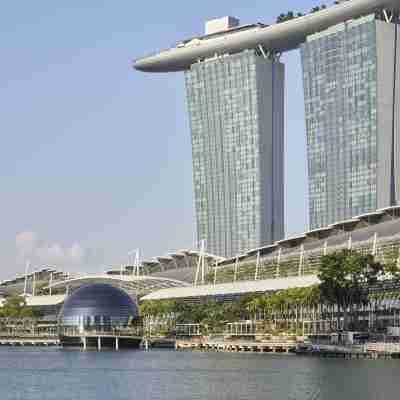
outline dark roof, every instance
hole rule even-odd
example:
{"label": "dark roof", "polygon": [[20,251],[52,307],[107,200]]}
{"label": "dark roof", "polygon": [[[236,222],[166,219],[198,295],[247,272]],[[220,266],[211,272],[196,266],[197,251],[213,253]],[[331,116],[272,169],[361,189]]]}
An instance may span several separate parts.
{"label": "dark roof", "polygon": [[[60,314],[59,320],[61,325],[75,325],[79,323],[79,318],[83,319],[85,324],[103,324],[100,319],[105,319],[112,324],[114,320],[119,325],[126,324],[132,318],[137,318],[139,314],[138,306],[127,293],[120,289],[108,284],[90,284],[82,286],[72,293],[65,301]],[[90,317],[94,317],[95,321],[89,322]]]}

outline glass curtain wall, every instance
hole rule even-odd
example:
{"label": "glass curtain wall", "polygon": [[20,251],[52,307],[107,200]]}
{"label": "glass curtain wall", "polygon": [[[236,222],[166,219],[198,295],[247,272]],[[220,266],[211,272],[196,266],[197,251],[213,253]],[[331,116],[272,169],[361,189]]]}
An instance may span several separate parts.
{"label": "glass curtain wall", "polygon": [[214,254],[225,256],[234,256],[241,252],[283,238],[283,107],[284,67],[281,63],[265,59],[252,49],[238,54],[218,58],[194,64],[185,74],[189,114],[192,134],[193,168],[197,220],[198,240],[207,240],[207,250]]}
{"label": "glass curtain wall", "polygon": [[306,43],[301,46],[304,86],[307,136],[310,208],[310,228],[314,229],[377,209],[377,109],[377,28],[375,16],[370,16],[336,26],[324,32],[309,37]]}

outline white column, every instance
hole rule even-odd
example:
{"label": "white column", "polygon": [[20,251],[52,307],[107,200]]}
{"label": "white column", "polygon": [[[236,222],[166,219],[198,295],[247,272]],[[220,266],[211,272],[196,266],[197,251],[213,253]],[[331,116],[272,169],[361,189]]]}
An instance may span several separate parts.
{"label": "white column", "polygon": [[262,45],[258,45],[258,47],[261,53],[264,58],[264,59],[268,59],[268,57]]}
{"label": "white column", "polygon": [[260,250],[257,254],[256,268],[255,273],[255,280],[259,279],[258,278],[260,263]]}
{"label": "white column", "polygon": [[52,294],[52,286],[53,276],[53,272],[51,272],[50,275],[49,290],[50,297]]}
{"label": "white column", "polygon": [[328,252],[328,243],[326,240],[324,243],[323,255],[326,256]]}
{"label": "white column", "polygon": [[201,283],[204,284],[205,282],[205,258],[206,242],[205,240],[201,240],[200,245],[200,250],[198,255],[198,259],[196,272],[194,286],[197,286],[199,282],[199,279],[201,279]]}
{"label": "white column", "polygon": [[205,283],[205,250],[205,241],[203,241],[202,244],[202,256],[201,273],[201,282],[203,286]]}
{"label": "white column", "polygon": [[372,252],[372,255],[375,257],[377,254],[377,250],[378,238],[378,234],[376,233],[375,232],[374,236]]}
{"label": "white column", "polygon": [[383,10],[383,14],[386,22],[388,23],[392,22],[394,16],[394,12],[390,10],[384,9]]}
{"label": "white column", "polygon": [[99,335],[98,340],[98,344],[97,342],[98,346],[96,347],[98,347],[98,351],[102,350],[101,349],[101,338]]}
{"label": "white column", "polygon": [[237,279],[238,267],[239,261],[239,257],[237,256],[235,261],[234,272],[234,281],[235,283]]}
{"label": "white column", "polygon": [[304,255],[304,245],[301,245],[301,249],[299,262],[298,275],[298,276],[302,276],[303,269]]}
{"label": "white column", "polygon": [[277,262],[276,277],[277,278],[281,277],[280,276],[280,268],[282,252],[282,247],[279,247]]}
{"label": "white column", "polygon": [[397,264],[396,262],[397,268],[398,269],[400,269],[400,246],[399,248],[398,253]]}
{"label": "white column", "polygon": [[26,296],[27,292],[27,287],[28,271],[30,266],[30,262],[28,261],[27,260],[25,271],[24,289],[24,297]]}
{"label": "white column", "polygon": [[36,272],[33,272],[33,284],[32,295],[35,296],[36,288]]}
{"label": "white column", "polygon": [[348,250],[352,250],[352,237],[350,234],[348,242]]}
{"label": "white column", "polygon": [[119,348],[119,339],[117,336],[115,339],[115,348],[118,352]]}
{"label": "white column", "polygon": [[139,277],[140,275],[140,250],[138,249],[136,250],[135,261],[135,268],[136,276]]}
{"label": "white column", "polygon": [[86,350],[87,348],[87,344],[86,337],[81,338],[83,339],[83,349]]}

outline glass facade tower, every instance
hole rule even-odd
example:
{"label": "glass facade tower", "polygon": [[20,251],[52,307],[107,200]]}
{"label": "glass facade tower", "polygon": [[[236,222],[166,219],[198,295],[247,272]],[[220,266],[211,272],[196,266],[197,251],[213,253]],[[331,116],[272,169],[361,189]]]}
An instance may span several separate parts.
{"label": "glass facade tower", "polygon": [[399,76],[398,61],[397,25],[379,20],[373,14],[335,26],[323,32],[310,36],[301,47],[305,101],[307,136],[310,208],[310,228],[314,229],[382,208],[396,204],[398,195],[398,145],[397,131],[399,106],[398,101]]}
{"label": "glass facade tower", "polygon": [[189,114],[192,136],[193,167],[198,240],[207,240],[207,250],[211,253],[227,257],[234,256],[244,251],[282,239],[284,232],[284,65],[278,61],[265,58],[254,50],[247,50],[237,54],[223,56],[193,64],[185,75]]}

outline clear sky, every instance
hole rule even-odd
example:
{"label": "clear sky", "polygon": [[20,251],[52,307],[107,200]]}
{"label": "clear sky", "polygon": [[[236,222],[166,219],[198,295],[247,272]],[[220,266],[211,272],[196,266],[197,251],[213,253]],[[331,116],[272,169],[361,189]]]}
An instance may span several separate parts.
{"label": "clear sky", "polygon": [[[199,2],[111,0],[105,1],[94,0],[58,2],[52,0],[30,1],[15,0],[3,3],[0,15],[0,48],[1,52],[0,83],[0,279],[11,277],[17,272],[23,272],[25,259],[30,258],[36,269],[42,265],[56,265],[69,271],[101,272],[110,266],[128,262],[130,251],[139,247],[146,259],[181,248],[192,247],[195,241],[195,228],[190,139],[182,74],[144,74],[131,70],[131,60],[157,49],[166,48],[182,39],[203,33],[205,20],[228,15],[240,17],[242,23],[264,22],[272,23],[278,14],[289,10],[307,12],[319,2],[312,0],[250,1],[204,0]],[[299,51],[283,56],[287,69],[286,96],[286,235],[304,232],[308,223],[307,183],[304,110]]]}

